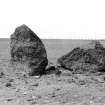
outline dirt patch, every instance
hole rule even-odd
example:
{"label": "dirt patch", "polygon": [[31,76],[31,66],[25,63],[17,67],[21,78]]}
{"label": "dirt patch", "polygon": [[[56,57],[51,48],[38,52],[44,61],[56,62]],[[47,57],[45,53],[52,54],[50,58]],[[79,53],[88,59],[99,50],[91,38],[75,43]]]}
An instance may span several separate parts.
{"label": "dirt patch", "polygon": [[[20,72],[17,72],[16,68],[14,69],[14,67],[10,66],[9,61],[3,60],[1,60],[0,64],[2,65],[0,71],[3,75],[0,76],[0,104],[3,105],[98,105],[105,104],[105,86],[104,75],[87,75],[83,74],[65,75],[66,74],[66,70],[65,73],[58,76],[54,74],[44,75],[41,77],[31,76],[33,77],[27,76],[23,76],[24,73]],[[21,70],[20,66],[18,69],[20,68]]]}

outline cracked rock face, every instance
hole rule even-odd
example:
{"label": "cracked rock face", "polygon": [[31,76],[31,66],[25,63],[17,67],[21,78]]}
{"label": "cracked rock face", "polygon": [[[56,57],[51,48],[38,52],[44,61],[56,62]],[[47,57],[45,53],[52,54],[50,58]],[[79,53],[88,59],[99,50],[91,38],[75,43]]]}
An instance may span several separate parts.
{"label": "cracked rock face", "polygon": [[11,36],[10,50],[11,56],[11,60],[14,64],[14,62],[24,63],[28,65],[31,69],[31,72],[28,74],[33,75],[38,75],[43,74],[46,66],[47,66],[48,62],[46,50],[44,45],[39,37],[29,28],[25,25],[22,25],[18,27],[15,30],[15,31]]}
{"label": "cracked rock face", "polygon": [[74,72],[74,73],[89,72],[97,72],[97,71],[101,72],[105,72],[105,49],[101,44],[99,41],[93,41],[87,45],[83,47],[83,46],[75,48],[71,51],[58,59],[58,63],[59,63],[61,67],[68,69]]}

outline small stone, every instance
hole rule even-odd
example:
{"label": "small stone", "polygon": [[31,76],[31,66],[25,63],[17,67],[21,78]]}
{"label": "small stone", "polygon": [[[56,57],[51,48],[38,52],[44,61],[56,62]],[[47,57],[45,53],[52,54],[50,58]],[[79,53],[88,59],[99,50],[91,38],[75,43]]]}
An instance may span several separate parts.
{"label": "small stone", "polygon": [[81,85],[85,85],[86,83],[84,80],[80,80],[79,83]]}
{"label": "small stone", "polygon": [[32,86],[36,86],[36,87],[40,85],[37,83]]}
{"label": "small stone", "polygon": [[6,83],[5,87],[6,86],[7,87],[11,87],[12,86],[11,83]]}
{"label": "small stone", "polygon": [[34,76],[35,79],[39,79],[41,77],[39,76]]}
{"label": "small stone", "polygon": [[105,77],[103,77],[104,82],[105,81]]}
{"label": "small stone", "polygon": [[15,80],[11,79],[10,78],[9,82],[13,82]]}
{"label": "small stone", "polygon": [[7,99],[7,101],[12,101],[14,99]]}
{"label": "small stone", "polygon": [[1,77],[5,75],[2,71],[0,74],[0,78],[3,78]]}

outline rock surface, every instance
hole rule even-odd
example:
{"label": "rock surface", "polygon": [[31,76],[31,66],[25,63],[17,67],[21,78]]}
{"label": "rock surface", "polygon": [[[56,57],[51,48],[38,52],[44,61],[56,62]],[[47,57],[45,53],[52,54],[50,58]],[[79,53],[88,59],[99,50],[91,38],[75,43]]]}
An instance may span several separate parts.
{"label": "rock surface", "polygon": [[92,41],[92,42],[87,45],[88,46],[83,46],[75,48],[70,52],[67,54],[58,59],[58,62],[60,65],[62,67],[70,70],[74,72],[72,73],[76,73],[91,72],[105,72],[105,49],[101,44],[99,41]]}
{"label": "rock surface", "polygon": [[11,41],[10,45],[11,51],[10,49],[11,56],[11,60],[14,64],[14,62],[24,63],[28,65],[31,69],[32,70],[28,73],[31,75],[38,75],[43,73],[48,63],[47,57],[46,50],[43,43],[42,42],[38,36],[30,29],[25,25],[22,25],[16,28],[14,33],[11,36]]}

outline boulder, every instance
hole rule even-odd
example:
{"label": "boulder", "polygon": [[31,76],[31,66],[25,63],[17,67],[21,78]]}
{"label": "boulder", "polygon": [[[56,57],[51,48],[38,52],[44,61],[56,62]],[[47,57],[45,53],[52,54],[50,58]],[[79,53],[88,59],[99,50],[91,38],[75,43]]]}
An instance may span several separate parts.
{"label": "boulder", "polygon": [[74,73],[92,72],[105,72],[105,49],[99,41],[92,41],[92,42],[84,46],[81,46],[73,49],[73,50],[59,58],[57,61],[60,66],[73,72]]}
{"label": "boulder", "polygon": [[12,63],[17,62],[17,63],[26,64],[31,68],[31,71],[28,73],[31,75],[38,75],[43,74],[46,67],[48,63],[47,55],[45,47],[40,38],[29,28],[25,25],[22,25],[16,28],[14,33],[11,36],[10,48],[11,58]]}

